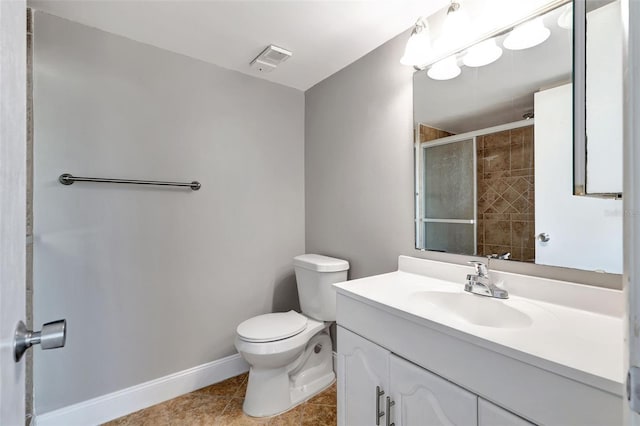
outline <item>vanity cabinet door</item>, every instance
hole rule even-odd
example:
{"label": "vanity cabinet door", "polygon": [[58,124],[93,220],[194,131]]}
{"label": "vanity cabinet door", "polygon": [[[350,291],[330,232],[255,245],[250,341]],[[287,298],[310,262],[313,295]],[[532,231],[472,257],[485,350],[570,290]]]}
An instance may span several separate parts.
{"label": "vanity cabinet door", "polygon": [[[338,358],[337,392],[338,426],[360,426],[387,425],[385,416],[378,417],[377,413],[383,413],[385,398],[389,395],[388,388],[389,358],[390,352],[375,344],[343,328],[338,326],[337,340]],[[385,393],[381,395],[376,394],[378,388]]]}
{"label": "vanity cabinet door", "polygon": [[487,401],[481,398],[478,398],[478,426],[533,426],[533,424],[510,412]]}
{"label": "vanity cabinet door", "polygon": [[390,383],[394,404],[391,408],[391,420],[398,426],[474,426],[478,424],[477,409],[477,396],[430,372],[392,354],[390,360]]}

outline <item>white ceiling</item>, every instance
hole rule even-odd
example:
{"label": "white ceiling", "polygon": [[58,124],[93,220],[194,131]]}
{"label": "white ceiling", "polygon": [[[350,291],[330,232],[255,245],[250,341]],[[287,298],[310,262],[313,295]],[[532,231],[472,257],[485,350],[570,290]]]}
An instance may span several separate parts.
{"label": "white ceiling", "polygon": [[[395,0],[325,1],[303,0],[276,1],[268,0],[257,1],[127,0],[30,0],[29,5],[33,8],[112,33],[224,67],[298,89],[306,90],[412,26],[419,15],[427,16],[448,4],[449,0]],[[293,56],[270,74],[261,74],[251,69],[248,63],[270,44],[274,44],[293,52]]]}

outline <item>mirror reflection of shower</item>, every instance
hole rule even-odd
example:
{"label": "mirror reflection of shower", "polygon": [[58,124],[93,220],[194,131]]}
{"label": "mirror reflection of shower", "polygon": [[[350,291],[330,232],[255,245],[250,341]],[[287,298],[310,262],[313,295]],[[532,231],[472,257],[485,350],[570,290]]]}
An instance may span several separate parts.
{"label": "mirror reflection of shower", "polygon": [[[513,40],[506,42],[516,31],[504,32],[485,45],[497,46],[503,52],[496,59],[481,65],[476,49],[484,40],[449,54],[459,69],[454,78],[436,80],[429,72],[440,59],[420,67],[414,74],[415,180],[416,207],[415,212],[416,249],[483,256],[564,267],[620,273],[622,254],[622,215],[603,214],[607,211],[621,211],[620,203],[610,199],[587,199],[573,195],[573,62],[573,28],[567,23],[572,12],[571,6],[557,1],[560,6],[537,17],[535,26],[547,28],[549,34],[541,43],[521,49],[508,49],[505,44],[514,47]],[[588,13],[588,23],[594,33],[598,22],[611,14],[607,9],[619,8],[619,1],[607,3]],[[437,15],[426,20],[434,49],[439,32]],[[463,7],[469,7],[471,21],[477,18],[472,9],[483,2],[464,1]],[[596,63],[601,56],[591,48],[590,58]],[[584,229],[598,233],[598,237],[588,237]],[[612,120],[596,120],[598,124],[612,124]],[[589,36],[591,40],[599,40],[597,32]],[[594,101],[599,108],[608,104],[604,102]],[[608,245],[603,256],[603,241]],[[603,43],[592,42],[595,47]]]}
{"label": "mirror reflection of shower", "polygon": [[419,125],[420,139],[420,169],[417,176],[422,176],[418,193],[423,195],[418,201],[421,219],[418,223],[417,246],[424,249],[446,252],[471,254],[531,262],[535,262],[535,249],[534,228],[535,208],[533,122],[529,119],[481,130],[431,139],[430,137],[447,133],[422,124]]}

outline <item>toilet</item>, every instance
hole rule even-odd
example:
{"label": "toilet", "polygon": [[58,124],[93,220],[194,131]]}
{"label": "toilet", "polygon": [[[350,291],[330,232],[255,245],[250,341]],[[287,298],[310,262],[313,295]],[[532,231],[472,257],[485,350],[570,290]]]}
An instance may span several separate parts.
{"label": "toilet", "polygon": [[331,284],[346,281],[349,263],[345,260],[314,254],[304,254],[294,258],[294,268],[302,314],[293,311],[260,315],[242,322],[237,328],[235,344],[237,350],[250,366],[249,378],[242,411],[254,417],[274,416],[288,410],[323,390],[335,380],[333,365],[332,348],[329,327],[336,319],[336,293]]}

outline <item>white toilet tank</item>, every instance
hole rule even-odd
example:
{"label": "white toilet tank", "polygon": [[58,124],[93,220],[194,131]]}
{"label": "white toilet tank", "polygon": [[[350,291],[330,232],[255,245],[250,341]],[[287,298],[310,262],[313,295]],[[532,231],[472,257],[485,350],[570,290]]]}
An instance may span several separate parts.
{"label": "white toilet tank", "polygon": [[336,292],[332,285],[334,283],[346,281],[349,263],[345,260],[314,254],[306,254],[294,257],[294,266],[301,309],[304,314],[318,321],[336,321]]}

